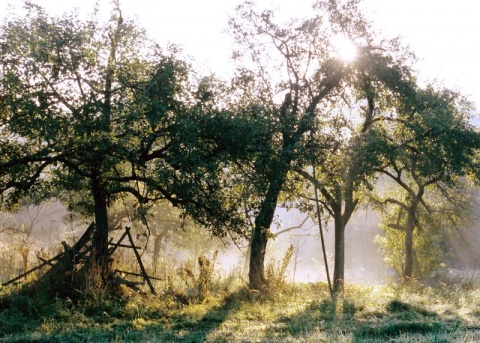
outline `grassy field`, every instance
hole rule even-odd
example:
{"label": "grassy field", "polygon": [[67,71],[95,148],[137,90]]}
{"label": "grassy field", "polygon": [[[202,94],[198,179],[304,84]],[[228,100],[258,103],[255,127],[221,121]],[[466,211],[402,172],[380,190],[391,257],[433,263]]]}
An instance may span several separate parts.
{"label": "grassy field", "polygon": [[324,284],[283,286],[280,291],[272,291],[263,295],[243,289],[235,291],[219,291],[206,297],[204,301],[183,304],[171,295],[164,294],[159,296],[132,294],[121,300],[108,301],[98,297],[79,305],[64,299],[40,301],[3,290],[0,300],[0,341],[5,342],[480,342],[480,289],[453,286],[434,288],[419,286],[347,286],[344,293],[335,299],[331,298]]}

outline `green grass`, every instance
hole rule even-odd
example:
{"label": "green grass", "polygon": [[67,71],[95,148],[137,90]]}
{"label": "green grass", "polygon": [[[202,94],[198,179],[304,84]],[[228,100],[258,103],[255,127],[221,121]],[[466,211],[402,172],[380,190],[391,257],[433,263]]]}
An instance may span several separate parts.
{"label": "green grass", "polygon": [[134,294],[120,300],[110,301],[99,299],[79,305],[64,299],[40,300],[3,291],[0,301],[0,341],[5,342],[339,342],[480,342],[480,290],[457,287],[434,288],[415,286],[347,286],[344,293],[335,299],[331,298],[324,284],[308,284],[310,285],[284,286],[282,290],[264,295],[243,289],[230,293],[209,295],[203,302],[183,305],[169,295],[155,296],[142,296]]}

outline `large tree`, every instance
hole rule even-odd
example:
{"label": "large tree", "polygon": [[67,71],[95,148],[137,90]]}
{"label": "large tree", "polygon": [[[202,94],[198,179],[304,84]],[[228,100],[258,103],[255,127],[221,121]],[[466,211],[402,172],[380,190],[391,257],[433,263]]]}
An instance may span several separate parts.
{"label": "large tree", "polygon": [[[303,179],[315,182],[321,190],[330,213],[335,218],[336,242],[335,280],[338,287],[342,286],[344,275],[344,229],[357,205],[356,191],[374,173],[365,163],[371,156],[361,149],[371,126],[382,118],[381,109],[390,106],[389,98],[406,97],[411,90],[409,69],[405,66],[403,57],[394,42],[382,42],[373,35],[367,21],[362,15],[358,5],[359,1],[320,1],[315,4],[313,17],[278,24],[272,11],[258,12],[250,2],[238,7],[238,16],[231,20],[231,26],[240,49],[235,53],[236,58],[249,57],[240,73],[244,79],[249,79],[255,90],[250,100],[257,105],[251,116],[264,118],[269,124],[270,139],[266,148],[258,153],[255,164],[247,165],[262,181],[255,184],[257,197],[252,235],[249,278],[251,287],[258,289],[265,285],[264,268],[265,252],[276,207],[280,201],[292,204]],[[321,166],[326,181],[319,183],[305,170],[313,165]],[[357,54],[356,59],[344,54],[345,43],[352,45]]]}
{"label": "large tree", "polygon": [[175,50],[165,52],[149,41],[143,31],[124,18],[117,3],[109,21],[103,24],[96,19],[80,21],[74,13],[51,18],[40,7],[26,2],[26,16],[8,18],[0,28],[0,190],[2,196],[2,206],[13,207],[23,197],[47,198],[66,190],[82,195],[74,205],[95,216],[94,254],[105,282],[108,272],[108,221],[107,208],[110,202],[128,193],[136,199],[138,215],[144,216],[148,202],[164,199],[182,208],[203,224],[209,225],[219,232],[227,226],[233,230],[242,224],[233,205],[235,198],[220,189],[222,179],[217,175],[223,172],[224,162],[222,147],[209,137],[212,126],[226,122],[226,117],[209,99],[211,94],[194,78],[189,64],[175,57]]}
{"label": "large tree", "polygon": [[320,18],[292,23],[283,27],[275,23],[273,11],[256,12],[252,3],[245,3],[237,9],[237,17],[231,20],[231,26],[237,42],[245,50],[237,52],[237,58],[246,53],[253,60],[254,65],[241,71],[241,77],[251,81],[249,86],[254,88],[252,102],[259,105],[252,108],[252,116],[265,118],[270,127],[271,139],[252,163],[245,166],[246,173],[254,174],[256,197],[254,207],[254,219],[251,242],[249,277],[250,288],[261,289],[266,283],[264,268],[264,261],[268,239],[271,234],[270,229],[281,193],[287,188],[293,167],[298,164],[302,166],[303,150],[308,134],[317,120],[318,111],[321,106],[328,106],[329,99],[341,88],[346,69],[341,62],[333,57],[330,40],[331,33],[328,26]]}

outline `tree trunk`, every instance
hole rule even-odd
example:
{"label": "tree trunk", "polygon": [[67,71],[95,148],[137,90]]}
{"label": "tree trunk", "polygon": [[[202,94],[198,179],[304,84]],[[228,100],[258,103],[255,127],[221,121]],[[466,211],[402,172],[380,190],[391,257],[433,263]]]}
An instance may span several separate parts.
{"label": "tree trunk", "polygon": [[333,287],[333,290],[336,292],[342,290],[344,285],[345,255],[345,225],[342,214],[339,216],[335,216],[334,221],[335,221],[335,225],[334,262]]}
{"label": "tree trunk", "polygon": [[246,252],[245,253],[245,257],[243,266],[242,271],[242,277],[244,277],[248,276],[250,263],[251,257],[251,238],[248,244]]}
{"label": "tree trunk", "polygon": [[266,195],[261,205],[260,210],[255,220],[252,236],[250,260],[249,279],[249,285],[251,289],[260,290],[265,286],[266,282],[264,270],[264,262],[270,229],[276,208],[278,198],[283,184],[286,177],[286,169],[277,168],[277,174],[274,174]]}
{"label": "tree trunk", "polygon": [[413,273],[413,228],[407,227],[405,231],[405,262],[404,277],[405,281],[409,281],[412,277]]}
{"label": "tree trunk", "polygon": [[[336,292],[343,290],[345,277],[345,233],[346,227],[350,219],[358,204],[358,200],[354,199],[353,192],[353,186],[351,182],[343,197],[339,187],[336,188],[335,195],[336,203],[331,205],[334,213],[335,237],[335,242],[334,246],[335,250],[333,284],[333,290]],[[349,180],[353,180],[353,178],[349,176]],[[343,211],[342,208],[342,202],[343,204]]]}
{"label": "tree trunk", "polygon": [[413,235],[415,224],[415,215],[418,207],[414,203],[410,208],[408,212],[407,224],[405,228],[405,259],[404,276],[403,274],[404,280],[408,282],[412,278],[413,274],[414,253],[413,250]]}
{"label": "tree trunk", "polygon": [[94,171],[92,181],[92,190],[94,198],[95,210],[95,228],[93,240],[93,250],[96,264],[101,270],[103,280],[106,281],[108,273],[108,260],[109,256],[108,251],[108,226],[107,205],[106,194],[101,181],[101,177],[98,171]]}
{"label": "tree trunk", "polygon": [[260,223],[256,223],[253,232],[252,240],[251,245],[250,266],[249,273],[249,285],[251,289],[258,290],[262,289],[266,282],[264,270],[264,262],[268,240],[269,227],[262,227]]}

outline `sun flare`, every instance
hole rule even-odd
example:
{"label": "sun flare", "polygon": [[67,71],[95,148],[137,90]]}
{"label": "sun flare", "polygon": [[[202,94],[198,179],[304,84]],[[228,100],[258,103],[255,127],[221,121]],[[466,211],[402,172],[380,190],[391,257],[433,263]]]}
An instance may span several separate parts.
{"label": "sun flare", "polygon": [[332,41],[335,51],[338,56],[338,58],[347,63],[353,62],[357,58],[358,54],[358,48],[354,41],[347,37],[343,35],[339,35],[334,37]]}

